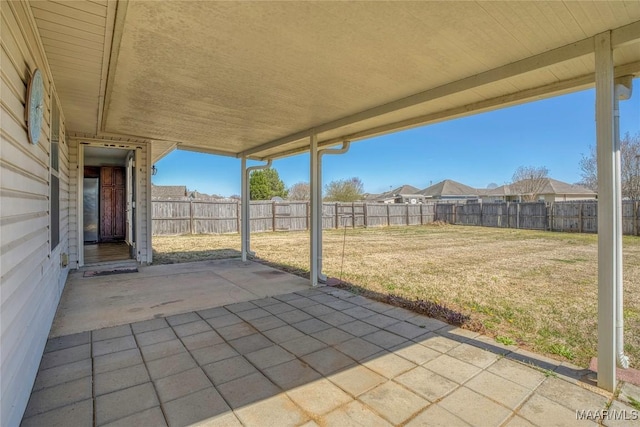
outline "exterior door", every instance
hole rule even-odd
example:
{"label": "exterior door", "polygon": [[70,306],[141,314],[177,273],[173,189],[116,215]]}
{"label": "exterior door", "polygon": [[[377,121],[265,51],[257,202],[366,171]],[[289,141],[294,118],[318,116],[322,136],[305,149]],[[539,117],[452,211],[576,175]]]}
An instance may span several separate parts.
{"label": "exterior door", "polygon": [[100,236],[100,241],[109,241],[124,240],[126,233],[126,219],[125,198],[126,194],[125,181],[125,168],[119,167],[102,167],[100,177]]}
{"label": "exterior door", "polygon": [[134,205],[134,185],[133,181],[135,169],[134,155],[131,151],[127,156],[126,165],[126,230],[125,241],[129,246],[133,247],[134,239],[134,232],[133,227],[134,217],[133,213]]}

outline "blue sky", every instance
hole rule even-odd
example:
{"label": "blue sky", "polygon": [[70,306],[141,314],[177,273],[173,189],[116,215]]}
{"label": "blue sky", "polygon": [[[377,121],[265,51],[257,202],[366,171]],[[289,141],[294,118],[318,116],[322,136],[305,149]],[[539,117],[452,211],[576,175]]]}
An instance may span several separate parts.
{"label": "blue sky", "polygon": [[[452,179],[474,187],[485,187],[491,183],[500,185],[510,182],[514,171],[520,166],[543,166],[548,168],[552,178],[571,183],[580,181],[579,160],[595,143],[595,91],[591,89],[575,93],[373,138],[353,143],[349,152],[343,155],[323,157],[323,180],[325,184],[333,180],[357,176],[363,181],[366,192],[380,193],[407,183],[421,189],[445,179]],[[175,150],[157,163],[158,172],[152,182],[157,185],[186,185],[188,189],[228,196],[240,193],[240,159]],[[304,154],[274,161],[273,164],[287,187],[301,181],[309,182],[309,154]],[[621,133],[629,132],[633,134],[640,132],[640,79],[634,79],[633,97],[629,100],[620,102],[621,115],[620,120]]]}

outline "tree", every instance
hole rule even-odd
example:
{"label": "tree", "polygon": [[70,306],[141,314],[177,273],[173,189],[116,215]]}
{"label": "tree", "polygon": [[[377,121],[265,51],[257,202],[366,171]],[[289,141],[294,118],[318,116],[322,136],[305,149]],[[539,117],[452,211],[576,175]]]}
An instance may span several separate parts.
{"label": "tree", "polygon": [[523,201],[537,201],[540,194],[548,181],[548,169],[545,167],[521,166],[513,174],[511,187],[517,195],[519,195]]}
{"label": "tree", "polygon": [[342,180],[335,180],[326,185],[325,190],[326,197],[323,199],[327,201],[346,202],[352,202],[360,200],[363,198],[364,187],[362,181],[356,177]]}
{"label": "tree", "polygon": [[289,194],[288,196],[289,200],[300,200],[305,201],[310,200],[310,187],[309,183],[305,182],[298,182],[289,188],[288,192]]}
{"label": "tree", "polygon": [[[621,172],[622,196],[627,198],[636,199],[640,199],[640,133],[633,136],[627,132],[620,142]],[[581,184],[597,192],[597,156],[596,147],[591,146],[589,156],[582,155],[579,165],[581,170],[581,174],[582,180]]]}
{"label": "tree", "polygon": [[249,180],[250,188],[250,200],[269,200],[274,197],[279,196],[277,197],[287,198],[287,191],[283,182],[280,178],[278,172],[274,169],[271,168],[267,169],[256,170],[252,172]]}

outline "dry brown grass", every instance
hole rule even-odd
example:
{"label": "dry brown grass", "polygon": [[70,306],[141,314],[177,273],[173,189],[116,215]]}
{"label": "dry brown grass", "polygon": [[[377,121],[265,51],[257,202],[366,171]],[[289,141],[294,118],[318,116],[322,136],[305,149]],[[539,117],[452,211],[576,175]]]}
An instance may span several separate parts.
{"label": "dry brown grass", "polygon": [[[437,225],[433,226],[366,229],[347,229],[344,261],[342,255],[344,230],[331,230],[324,233],[324,272],[369,290],[384,294],[392,294],[412,300],[420,299],[435,302],[468,315],[492,334],[507,342],[511,340],[540,353],[568,359],[581,366],[586,366],[596,350],[597,294],[597,239],[595,235],[542,232],[520,230]],[[155,258],[157,262],[179,262],[239,255],[240,240],[238,235],[154,237]],[[624,240],[625,320],[626,349],[635,367],[640,367],[640,288],[640,238],[627,236]],[[252,234],[252,248],[261,258],[294,270],[308,271],[309,245],[308,233],[300,232]]]}

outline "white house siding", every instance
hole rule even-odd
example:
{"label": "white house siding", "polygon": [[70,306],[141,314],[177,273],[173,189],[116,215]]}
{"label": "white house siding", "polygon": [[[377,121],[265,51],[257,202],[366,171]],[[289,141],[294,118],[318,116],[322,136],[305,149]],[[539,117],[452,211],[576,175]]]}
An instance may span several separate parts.
{"label": "white house siding", "polygon": [[[0,426],[18,425],[25,409],[59,299],[69,270],[61,266],[61,253],[68,253],[69,161],[67,144],[60,140],[60,242],[53,252],[50,251],[49,211],[50,175],[49,166],[51,105],[53,101],[49,68],[39,42],[30,8],[23,3],[2,1],[0,5],[1,86],[0,161],[0,320]],[[24,116],[24,106],[29,75],[36,68],[41,68],[47,96],[41,136],[38,145],[29,144]]]}
{"label": "white house siding", "polygon": [[545,195],[545,201],[548,202],[574,201],[593,200],[597,200],[595,195],[586,194],[582,195],[578,194],[572,195],[568,194],[568,195],[559,194],[557,195]]}
{"label": "white house siding", "polygon": [[77,220],[78,202],[77,194],[78,190],[78,141],[70,137],[68,141],[69,159],[69,219],[68,223],[69,227],[69,233],[68,237],[69,245],[69,261],[71,268],[77,268],[79,259],[78,248],[79,250],[78,231],[78,218]]}

